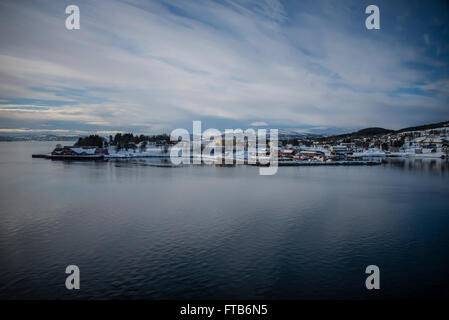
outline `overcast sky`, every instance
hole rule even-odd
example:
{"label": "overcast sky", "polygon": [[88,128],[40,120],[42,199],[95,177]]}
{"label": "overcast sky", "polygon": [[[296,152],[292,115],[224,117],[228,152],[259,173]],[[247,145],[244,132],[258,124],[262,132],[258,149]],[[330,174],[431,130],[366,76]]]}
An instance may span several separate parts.
{"label": "overcast sky", "polygon": [[[16,1],[1,0],[0,8],[0,132],[92,132],[127,131],[143,133],[167,132],[178,127],[191,128],[193,120],[203,120],[203,127],[228,128],[270,127],[287,128],[356,128],[379,126],[395,129],[407,126],[449,120],[449,5],[447,1],[314,0],[280,1],[275,0],[193,1],[114,1]],[[65,7],[74,3],[80,7],[81,29],[69,31],[65,27]],[[365,9],[371,3],[380,7],[380,30],[367,30],[365,26]]]}

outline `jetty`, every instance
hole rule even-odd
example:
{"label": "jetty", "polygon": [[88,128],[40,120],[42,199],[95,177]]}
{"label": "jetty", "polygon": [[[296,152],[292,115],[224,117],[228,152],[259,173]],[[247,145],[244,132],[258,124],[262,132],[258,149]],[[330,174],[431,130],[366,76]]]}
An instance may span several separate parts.
{"label": "jetty", "polygon": [[379,165],[383,162],[382,161],[372,160],[365,160],[367,161],[359,160],[345,160],[343,161],[282,161],[278,162],[278,166],[368,166]]}
{"label": "jetty", "polygon": [[99,154],[83,155],[63,155],[43,154],[32,154],[32,158],[57,159],[55,160],[102,160],[105,158],[104,155]]}

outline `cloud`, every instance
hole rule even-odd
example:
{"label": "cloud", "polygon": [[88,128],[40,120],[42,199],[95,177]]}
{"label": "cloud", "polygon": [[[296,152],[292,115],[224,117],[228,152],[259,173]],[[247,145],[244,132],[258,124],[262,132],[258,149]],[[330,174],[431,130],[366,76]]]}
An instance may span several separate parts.
{"label": "cloud", "polygon": [[261,121],[256,121],[258,122],[253,122],[249,125],[254,126],[268,126],[268,123]]}
{"label": "cloud", "polygon": [[[20,128],[16,129],[0,129],[0,133],[54,133],[59,134],[64,133],[70,133],[70,134],[74,133],[74,131],[70,130],[56,129],[53,130],[49,129],[33,129],[23,128]],[[76,134],[77,133],[86,133],[83,131],[75,131]]]}
{"label": "cloud", "polygon": [[430,38],[429,34],[424,34],[423,37],[424,41],[427,46],[429,46],[431,42],[430,43]]}
{"label": "cloud", "polygon": [[[435,4],[424,10],[405,1],[392,3],[380,1],[381,12],[401,13],[407,7],[409,15],[403,15],[400,22],[382,14],[382,29],[375,32],[364,29],[364,8],[359,1],[330,2],[326,1],[222,1],[100,1],[80,1],[81,29],[72,31],[65,30],[64,2],[33,2],[26,5],[13,1],[2,1],[0,8],[0,126],[40,129],[43,125],[63,130],[67,128],[156,132],[169,130],[198,119],[212,119],[223,128],[242,123],[258,123],[257,119],[266,119],[272,125],[280,127],[323,126],[389,126],[393,128],[448,118],[449,45],[445,23],[430,27],[415,21],[433,20],[445,21],[444,11]],[[414,26],[404,37],[405,26]],[[438,43],[439,55],[433,47],[433,43]],[[431,45],[427,48],[422,47],[423,41]]]}

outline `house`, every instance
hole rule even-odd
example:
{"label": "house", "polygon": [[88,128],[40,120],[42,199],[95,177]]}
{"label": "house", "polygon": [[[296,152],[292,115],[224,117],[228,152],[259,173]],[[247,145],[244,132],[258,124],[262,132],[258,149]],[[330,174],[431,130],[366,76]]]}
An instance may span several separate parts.
{"label": "house", "polygon": [[347,146],[337,145],[338,146],[333,146],[331,147],[331,151],[333,154],[340,155],[344,155],[351,154],[352,152]]}
{"label": "house", "polygon": [[231,146],[235,146],[236,144],[236,138],[235,140],[233,136],[229,137],[217,137],[215,140],[216,147],[217,146],[226,146],[224,145]]}
{"label": "house", "polygon": [[304,151],[300,151],[299,154],[299,159],[315,159],[320,161],[324,161],[325,157],[325,156],[324,152],[317,150],[306,150]]}
{"label": "house", "polygon": [[105,148],[101,148],[94,146],[84,146],[80,147],[68,146],[63,146],[65,147],[60,147],[56,148],[52,151],[51,155],[55,157],[101,157],[106,154],[107,156],[108,152],[109,151]]}
{"label": "house", "polygon": [[294,156],[294,150],[288,149],[284,149],[286,150],[279,150],[278,152],[278,156],[282,158],[282,157],[291,158]]}
{"label": "house", "polygon": [[137,145],[133,142],[129,142],[129,143],[124,144],[123,148],[127,150],[130,149],[137,149]]}

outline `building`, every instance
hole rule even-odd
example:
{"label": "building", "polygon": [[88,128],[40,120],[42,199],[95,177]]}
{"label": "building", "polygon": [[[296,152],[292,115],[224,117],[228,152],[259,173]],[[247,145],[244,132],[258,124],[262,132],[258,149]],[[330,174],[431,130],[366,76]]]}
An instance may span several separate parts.
{"label": "building", "polygon": [[281,158],[292,158],[294,155],[294,150],[288,149],[284,150],[279,150],[278,152],[278,156]]}
{"label": "building", "polygon": [[347,155],[352,153],[352,151],[346,146],[338,145],[336,146],[331,146],[331,150],[332,154],[339,155]]}
{"label": "building", "polygon": [[321,151],[317,150],[306,150],[304,151],[300,151],[299,154],[299,159],[313,159],[321,161],[324,161],[325,159],[325,153]]}
{"label": "building", "polygon": [[101,148],[94,146],[84,146],[80,147],[68,146],[58,147],[53,150],[51,154],[54,157],[101,157],[108,154],[108,150],[105,148]]}

